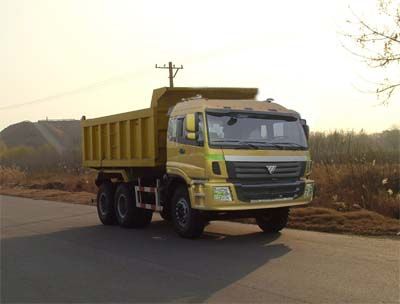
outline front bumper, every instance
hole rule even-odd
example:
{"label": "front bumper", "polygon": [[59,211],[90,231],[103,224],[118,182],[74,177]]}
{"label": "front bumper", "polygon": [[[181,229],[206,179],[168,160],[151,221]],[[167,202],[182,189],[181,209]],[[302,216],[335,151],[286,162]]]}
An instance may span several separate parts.
{"label": "front bumper", "polygon": [[[244,196],[239,194],[234,184],[226,182],[215,182],[193,181],[189,189],[192,205],[193,208],[201,210],[216,211],[231,211],[263,209],[296,206],[308,204],[312,201],[314,190],[314,181],[305,179],[302,179],[301,182],[304,186],[301,193],[298,197],[268,198],[267,194],[265,199],[256,199],[248,201],[239,200]],[[230,191],[232,200],[225,200],[215,199],[214,192],[214,187],[228,187]],[[273,190],[269,184],[266,193],[270,190]]]}

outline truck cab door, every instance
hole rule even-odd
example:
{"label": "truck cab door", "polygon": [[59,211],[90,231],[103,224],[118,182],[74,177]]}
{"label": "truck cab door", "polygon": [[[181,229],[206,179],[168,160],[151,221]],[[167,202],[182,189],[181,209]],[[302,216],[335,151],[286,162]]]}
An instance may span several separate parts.
{"label": "truck cab door", "polygon": [[190,139],[187,137],[188,133],[185,127],[186,123],[186,116],[171,117],[170,119],[167,137],[167,168],[169,173],[175,172],[178,174],[183,174],[193,179],[200,178],[204,178],[205,174],[204,142],[203,120],[202,113],[195,113],[197,126],[196,137],[195,139]]}

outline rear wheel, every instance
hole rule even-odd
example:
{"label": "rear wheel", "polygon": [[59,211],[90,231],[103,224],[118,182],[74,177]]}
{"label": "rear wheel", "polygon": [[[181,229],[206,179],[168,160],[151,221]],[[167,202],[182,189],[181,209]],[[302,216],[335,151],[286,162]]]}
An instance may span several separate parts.
{"label": "rear wheel", "polygon": [[270,209],[268,210],[263,214],[255,218],[258,225],[264,232],[269,233],[274,233],[278,232],[284,228],[286,227],[288,220],[289,212],[289,208],[278,208],[274,209]]}
{"label": "rear wheel", "polygon": [[115,215],[114,206],[114,189],[115,189],[113,184],[109,182],[105,182],[99,186],[97,197],[97,208],[98,216],[101,222],[105,225],[113,225],[117,223],[117,220]]}
{"label": "rear wheel", "polygon": [[176,190],[172,198],[171,214],[171,218],[175,229],[177,233],[181,236],[185,238],[196,238],[200,236],[203,232],[205,225],[204,220],[199,210],[191,208],[190,200],[188,192],[186,186],[179,186]]}
{"label": "rear wheel", "polygon": [[152,217],[152,210],[149,210],[136,207],[136,205],[133,187],[127,183],[123,183],[119,185],[115,194],[115,212],[117,220],[120,226],[126,228],[143,228],[150,224]]}

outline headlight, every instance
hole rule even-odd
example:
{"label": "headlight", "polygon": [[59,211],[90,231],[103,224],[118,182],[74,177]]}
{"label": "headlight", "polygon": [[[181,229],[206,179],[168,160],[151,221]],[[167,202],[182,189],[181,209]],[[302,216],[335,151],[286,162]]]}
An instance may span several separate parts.
{"label": "headlight", "polygon": [[308,197],[312,198],[313,196],[314,185],[310,183],[308,184],[306,184],[305,187],[304,193],[304,197]]}
{"label": "headlight", "polygon": [[214,200],[227,201],[232,201],[232,197],[231,195],[230,188],[228,187],[214,187],[213,190],[213,196]]}

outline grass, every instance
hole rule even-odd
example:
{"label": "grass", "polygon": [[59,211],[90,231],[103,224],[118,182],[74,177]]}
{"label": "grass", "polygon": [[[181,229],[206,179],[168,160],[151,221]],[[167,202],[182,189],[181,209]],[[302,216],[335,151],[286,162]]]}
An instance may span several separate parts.
{"label": "grass", "polygon": [[14,187],[34,189],[42,189],[59,190],[71,192],[84,192],[95,193],[97,192],[97,188],[94,182],[97,172],[90,170],[86,170],[42,171],[34,173],[27,173],[17,168],[10,168],[0,167],[0,184],[4,187],[10,188]]}
{"label": "grass", "polygon": [[302,208],[292,209],[289,220],[289,227],[304,230],[311,230],[327,232],[345,233],[363,235],[396,235],[400,230],[400,224],[398,220],[386,217],[372,211],[364,210],[341,212],[332,209],[311,207],[312,208]]}
{"label": "grass", "polygon": [[343,211],[366,209],[393,218],[399,219],[400,215],[400,195],[399,172],[399,166],[396,164],[377,165],[373,163],[328,164],[323,163],[321,164],[316,164],[313,169],[312,178],[316,181],[317,187],[317,193],[312,205],[331,208]]}
{"label": "grass", "polygon": [[0,186],[9,185],[21,184],[25,183],[27,178],[27,174],[23,171],[17,168],[13,167],[4,167],[0,166]]}
{"label": "grass", "polygon": [[83,191],[73,192],[63,190],[53,189],[33,189],[22,187],[16,186],[14,187],[4,187],[0,189],[0,194],[6,195],[23,197],[35,199],[55,201],[61,202],[65,202],[78,204],[93,205],[96,198],[96,195],[93,193]]}
{"label": "grass", "polygon": [[[291,208],[288,225],[289,228],[304,230],[337,233],[370,236],[396,236],[400,230],[400,224],[398,220],[386,217],[374,212],[366,210],[350,211],[343,212],[328,208],[318,207],[307,207],[303,208]],[[251,223],[255,224],[255,219],[240,219],[239,222]]]}

